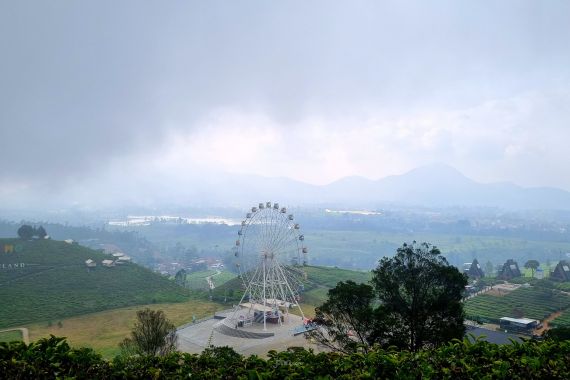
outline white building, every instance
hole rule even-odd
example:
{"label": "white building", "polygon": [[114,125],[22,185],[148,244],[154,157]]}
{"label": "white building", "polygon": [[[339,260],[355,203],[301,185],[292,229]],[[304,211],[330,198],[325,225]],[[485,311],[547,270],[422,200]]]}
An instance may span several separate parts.
{"label": "white building", "polygon": [[101,262],[103,266],[108,267],[113,267],[114,265],[114,261],[112,260],[104,260]]}
{"label": "white building", "polygon": [[95,261],[91,259],[89,259],[85,261],[86,266],[90,268],[92,267],[96,267],[96,265],[97,265]]}

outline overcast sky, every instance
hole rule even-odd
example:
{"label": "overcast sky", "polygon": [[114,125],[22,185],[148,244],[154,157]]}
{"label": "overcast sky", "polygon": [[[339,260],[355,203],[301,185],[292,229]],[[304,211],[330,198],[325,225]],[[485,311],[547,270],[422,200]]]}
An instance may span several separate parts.
{"label": "overcast sky", "polygon": [[194,178],[207,173],[243,173],[288,177],[319,185],[353,174],[375,179],[435,162],[450,164],[477,181],[510,181],[527,186],[555,186],[570,189],[570,1],[399,1],[255,1],[152,1],[5,1],[0,4],[0,139],[2,146],[0,194],[5,197],[25,190],[81,186],[87,181],[133,180],[155,175]]}

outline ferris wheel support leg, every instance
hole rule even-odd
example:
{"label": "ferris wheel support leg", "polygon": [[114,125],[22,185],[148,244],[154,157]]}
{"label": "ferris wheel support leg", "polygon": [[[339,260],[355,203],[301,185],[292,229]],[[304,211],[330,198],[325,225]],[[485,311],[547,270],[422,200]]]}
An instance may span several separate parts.
{"label": "ferris wheel support leg", "polygon": [[264,327],[263,325],[263,330],[266,331],[266,316],[267,318],[266,311],[266,306],[267,302],[266,295],[266,261],[264,258],[263,263],[263,302],[264,300],[263,309],[263,321]]}

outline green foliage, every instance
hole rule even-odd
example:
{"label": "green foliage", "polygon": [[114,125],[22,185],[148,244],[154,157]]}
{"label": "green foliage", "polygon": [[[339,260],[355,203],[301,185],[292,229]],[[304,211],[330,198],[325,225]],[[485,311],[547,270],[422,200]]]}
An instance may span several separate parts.
{"label": "green foliage", "polygon": [[125,353],[143,355],[162,356],[174,351],[176,347],[177,338],[176,331],[176,326],[167,319],[163,311],[159,310],[152,310],[147,308],[137,312],[137,321],[131,332],[131,336],[123,341],[120,346]]}
{"label": "green foliage", "polygon": [[530,341],[508,345],[497,345],[480,341],[471,343],[466,339],[462,341],[457,340],[434,349],[422,350],[414,353],[407,351],[386,350],[375,347],[367,353],[358,353],[345,355],[336,353],[315,353],[301,349],[291,349],[281,352],[271,351],[267,360],[256,356],[244,357],[225,347],[207,349],[201,354],[172,353],[161,357],[147,356],[128,357],[120,356],[111,361],[106,361],[89,349],[71,349],[63,339],[52,337],[27,345],[20,343],[0,343],[0,372],[4,378],[30,378],[45,379],[49,378],[164,379],[194,378],[207,379],[367,379],[375,378],[392,379],[566,379],[570,369],[570,341]]}
{"label": "green foliage", "polygon": [[47,235],[47,233],[43,226],[41,226],[36,229],[35,230],[35,235],[39,237],[38,238],[42,239],[46,237]]}
{"label": "green foliage", "polygon": [[570,312],[569,310],[565,310],[562,314],[562,315],[550,322],[549,325],[552,327],[570,327]]}
{"label": "green foliage", "polygon": [[365,351],[373,344],[379,344],[384,347],[393,346],[416,351],[427,346],[436,346],[457,338],[462,338],[465,332],[463,307],[461,302],[467,278],[454,267],[449,265],[438,249],[426,243],[418,244],[405,244],[397,250],[395,257],[381,259],[377,268],[373,271],[372,286],[365,284],[357,285],[354,281],[339,282],[335,288],[329,290],[327,301],[315,310],[318,329],[309,332],[307,336],[334,350],[342,352],[356,352],[360,347]]}
{"label": "green foliage", "polygon": [[178,285],[183,286],[187,285],[186,284],[186,270],[182,269],[178,271],[175,276],[175,281]]}
{"label": "green foliage", "polygon": [[546,339],[549,339],[559,341],[566,340],[570,340],[570,327],[557,327],[546,331],[543,335]]}
{"label": "green foliage", "polygon": [[[100,262],[110,256],[84,247],[51,240],[21,241],[14,239],[0,239],[0,244],[19,244],[21,248],[17,253],[0,255],[0,263],[25,262],[26,266],[21,269],[0,271],[0,328],[37,322],[58,320],[71,316],[128,306],[158,302],[183,302],[192,294],[187,290],[151,271],[135,264],[128,264],[111,268],[101,267]],[[88,257],[98,262],[98,266],[89,270],[84,266]]]}
{"label": "green foliage", "polygon": [[537,287],[531,287],[527,288],[520,288],[510,292],[500,297],[488,294],[483,294],[465,301],[465,312],[469,319],[497,323],[501,317],[512,317],[515,310],[522,310],[522,316],[528,318],[541,320],[552,313],[566,308],[570,307],[570,296],[552,289]]}
{"label": "green foliage", "polygon": [[24,240],[29,240],[33,238],[34,237],[36,237],[40,239],[44,239],[47,235],[47,233],[43,227],[43,226],[38,227],[40,228],[35,228],[29,225],[22,225],[17,231],[17,233],[20,238]]}
{"label": "green foliage", "polygon": [[531,277],[534,277],[534,274],[536,270],[540,265],[540,263],[536,260],[529,260],[525,263],[524,267],[531,270]]}
{"label": "green foliage", "polygon": [[20,238],[24,240],[30,240],[34,236],[34,232],[35,232],[33,227],[29,225],[23,225],[18,229],[17,233]]}
{"label": "green foliage", "polygon": [[316,340],[320,343],[333,350],[347,353],[354,352],[360,347],[366,350],[373,342],[374,327],[375,323],[373,304],[375,297],[372,286],[365,284],[357,284],[350,280],[346,282],[339,282],[336,287],[328,291],[328,300],[316,309],[316,316],[313,321],[320,327],[311,331],[306,335]]}
{"label": "green foliage", "polygon": [[467,279],[465,275],[460,273],[455,267],[450,266],[437,248],[427,243],[418,244],[414,242],[410,245],[406,244],[399,248],[393,258],[383,258],[373,273],[372,281],[380,302],[379,310],[376,314],[380,328],[376,330],[378,342],[416,351],[427,345],[438,345],[456,338],[462,338],[465,332],[463,306],[461,302]]}

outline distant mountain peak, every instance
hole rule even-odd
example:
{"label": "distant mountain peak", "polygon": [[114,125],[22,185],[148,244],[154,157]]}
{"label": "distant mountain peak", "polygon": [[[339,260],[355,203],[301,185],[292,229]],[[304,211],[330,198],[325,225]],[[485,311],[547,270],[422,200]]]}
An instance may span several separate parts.
{"label": "distant mountain peak", "polygon": [[449,165],[441,163],[436,163],[418,167],[417,167],[398,177],[406,177],[418,179],[441,181],[445,182],[450,181],[475,182],[453,167]]}

